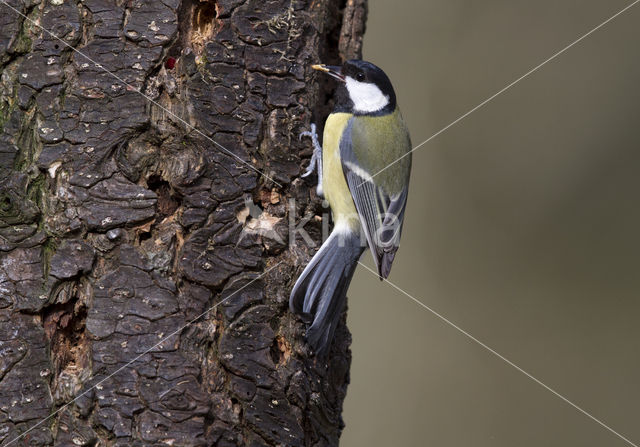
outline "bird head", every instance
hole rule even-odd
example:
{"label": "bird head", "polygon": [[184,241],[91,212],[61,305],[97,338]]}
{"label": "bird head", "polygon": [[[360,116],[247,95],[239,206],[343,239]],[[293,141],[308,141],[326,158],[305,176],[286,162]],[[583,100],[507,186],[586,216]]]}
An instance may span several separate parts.
{"label": "bird head", "polygon": [[335,111],[340,111],[363,115],[374,115],[394,111],[396,104],[396,96],[392,85],[388,77],[383,70],[370,62],[359,60],[348,60],[341,66],[330,66],[322,64],[313,65],[312,68],[328,74],[340,82],[336,96]]}

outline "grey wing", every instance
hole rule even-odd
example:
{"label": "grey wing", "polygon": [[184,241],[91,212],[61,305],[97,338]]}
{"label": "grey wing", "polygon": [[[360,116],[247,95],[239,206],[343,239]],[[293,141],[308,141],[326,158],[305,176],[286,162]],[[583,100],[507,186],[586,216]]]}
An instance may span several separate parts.
{"label": "grey wing", "polygon": [[[349,144],[343,144],[341,148],[341,156],[343,171],[357,211],[359,216],[362,227],[375,261],[381,279],[388,277],[396,252],[399,247],[401,233],[407,199],[408,185],[399,193],[391,196],[381,187],[376,184],[372,173],[367,172],[357,160]],[[350,141],[347,137],[344,141]]]}

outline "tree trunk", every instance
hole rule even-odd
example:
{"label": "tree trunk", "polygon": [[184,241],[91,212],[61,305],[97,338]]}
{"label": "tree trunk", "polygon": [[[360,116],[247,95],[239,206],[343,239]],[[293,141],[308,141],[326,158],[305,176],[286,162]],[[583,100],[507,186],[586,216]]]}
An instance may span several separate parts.
{"label": "tree trunk", "polygon": [[299,141],[298,134],[327,113],[328,84],[318,85],[308,65],[360,56],[367,0],[217,0],[80,0],[8,0],[26,19],[0,1],[0,260],[0,445],[44,445],[303,446],[337,445],[343,424],[340,416],[349,376],[350,336],[344,324],[338,329],[327,366],[314,358],[303,341],[304,324],[288,311],[288,291],[313,252],[299,232],[289,235],[288,226],[309,220],[305,227],[314,242],[319,242],[324,220],[315,215],[325,211],[314,193],[312,181],[299,179],[312,151],[308,141]]}

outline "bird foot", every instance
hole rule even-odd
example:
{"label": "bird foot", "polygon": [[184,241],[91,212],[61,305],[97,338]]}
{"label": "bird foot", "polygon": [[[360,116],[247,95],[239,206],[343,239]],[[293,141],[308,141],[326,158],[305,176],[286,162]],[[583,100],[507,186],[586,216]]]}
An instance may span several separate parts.
{"label": "bird foot", "polygon": [[318,183],[316,190],[319,196],[323,196],[322,177],[322,148],[318,140],[315,124],[311,124],[310,131],[304,131],[300,133],[299,138],[307,136],[311,138],[314,147],[312,157],[309,165],[301,177],[306,177],[310,175],[315,171],[317,171]]}

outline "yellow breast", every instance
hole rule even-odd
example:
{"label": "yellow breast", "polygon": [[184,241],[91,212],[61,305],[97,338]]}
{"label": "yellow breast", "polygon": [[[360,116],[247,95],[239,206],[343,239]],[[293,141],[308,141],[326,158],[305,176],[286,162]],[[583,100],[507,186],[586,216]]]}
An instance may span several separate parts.
{"label": "yellow breast", "polygon": [[353,230],[357,230],[360,224],[358,215],[350,192],[345,179],[340,158],[340,148],[339,150],[340,139],[349,120],[354,115],[347,113],[333,113],[328,116],[325,124],[323,138],[323,188],[325,197],[329,203],[331,208],[335,225],[340,226],[346,225]]}

